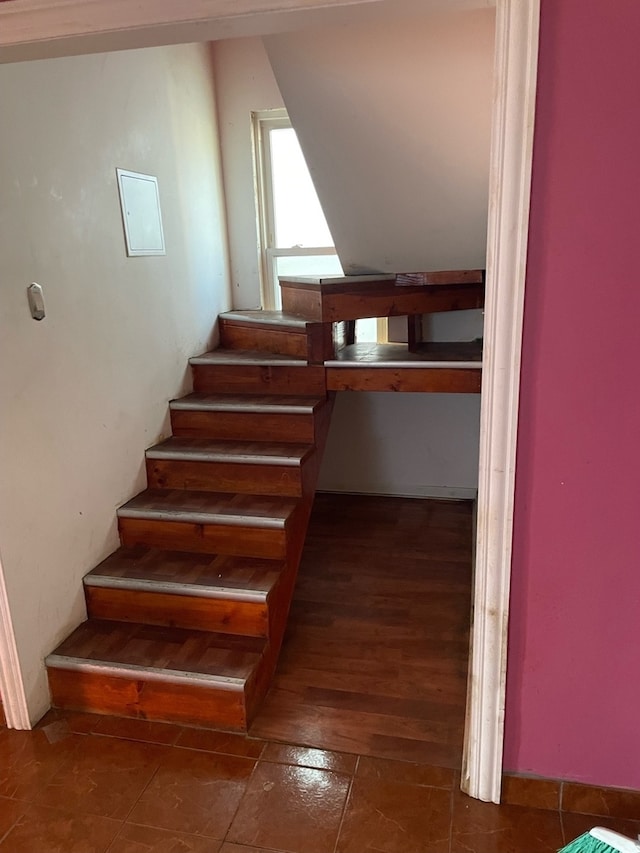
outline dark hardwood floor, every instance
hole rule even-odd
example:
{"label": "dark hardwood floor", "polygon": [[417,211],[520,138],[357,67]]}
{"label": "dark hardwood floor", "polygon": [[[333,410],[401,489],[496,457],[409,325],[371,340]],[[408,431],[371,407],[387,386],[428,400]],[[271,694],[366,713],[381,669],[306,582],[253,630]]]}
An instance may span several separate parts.
{"label": "dark hardwood floor", "polygon": [[316,747],[460,768],[466,692],[472,565],[472,503],[462,502],[329,494],[318,494],[315,501],[283,649],[274,683],[249,733],[253,736]]}

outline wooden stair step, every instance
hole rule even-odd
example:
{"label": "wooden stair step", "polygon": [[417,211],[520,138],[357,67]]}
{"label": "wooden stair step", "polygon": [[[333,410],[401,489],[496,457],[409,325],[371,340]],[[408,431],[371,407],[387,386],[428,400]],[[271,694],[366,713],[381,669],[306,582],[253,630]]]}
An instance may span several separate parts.
{"label": "wooden stair step", "polygon": [[308,325],[314,325],[313,321],[307,319],[298,315],[281,311],[256,309],[241,311],[230,311],[219,315],[220,324],[228,324],[247,325],[269,329],[275,327],[297,333],[306,329]]}
{"label": "wooden stair step", "polygon": [[89,616],[93,618],[189,628],[261,637],[269,635],[269,601],[279,581],[284,564],[280,561],[248,557],[169,551],[137,546],[130,548],[121,547],[84,577],[85,594]]}
{"label": "wooden stair step", "polygon": [[285,557],[289,529],[293,526],[300,501],[288,497],[251,495],[198,491],[148,489],[135,497],[117,511],[121,541],[126,546],[141,544],[175,550],[277,558]]}
{"label": "wooden stair step", "polygon": [[172,437],[145,451],[148,459],[167,459],[184,461],[225,462],[253,465],[275,464],[297,468],[313,451],[312,445],[303,443],[275,442],[261,442],[205,439],[182,437]]}
{"label": "wooden stair step", "polygon": [[327,402],[326,397],[312,396],[297,396],[257,394],[246,395],[194,393],[169,403],[173,435],[225,439],[229,438],[259,441],[278,441],[313,442],[315,437],[315,416]]}
{"label": "wooden stair step", "polygon": [[148,485],[153,488],[185,489],[301,497],[303,493],[303,465],[315,451],[313,445],[278,442],[253,442],[184,437],[172,437],[146,451],[146,462]]}
{"label": "wooden stair step", "polygon": [[249,412],[256,412],[262,414],[313,414],[325,401],[325,397],[296,395],[253,395],[249,396],[228,394],[205,394],[193,393],[182,398],[172,401],[170,405],[172,409],[183,411],[207,411],[240,413]]}
{"label": "wooden stair step", "polygon": [[214,393],[276,394],[326,396],[325,371],[322,365],[309,365],[306,360],[292,356],[249,350],[218,349],[191,359],[195,392]]}
{"label": "wooden stair step", "polygon": [[247,350],[255,349],[278,354],[285,354],[302,358],[312,363],[321,363],[332,356],[334,351],[331,325],[319,323],[279,311],[253,310],[228,312],[219,316],[221,344],[224,348]]}
{"label": "wooden stair step", "polygon": [[308,366],[306,359],[298,357],[247,349],[243,350],[228,349],[220,347],[220,348],[189,358],[190,366],[214,366],[218,367],[227,366],[271,366],[296,367],[303,368]]}
{"label": "wooden stair step", "polygon": [[412,353],[402,344],[355,344],[344,348],[334,360],[326,362],[328,388],[333,391],[393,391],[447,393],[480,393],[482,377],[482,343],[473,342],[435,343],[420,343]]}
{"label": "wooden stair step", "polygon": [[260,670],[265,666],[269,647],[265,640],[210,632],[90,619],[78,627],[46,660],[53,703],[58,708],[156,720],[215,726],[232,730],[246,730],[250,712],[261,686]]}

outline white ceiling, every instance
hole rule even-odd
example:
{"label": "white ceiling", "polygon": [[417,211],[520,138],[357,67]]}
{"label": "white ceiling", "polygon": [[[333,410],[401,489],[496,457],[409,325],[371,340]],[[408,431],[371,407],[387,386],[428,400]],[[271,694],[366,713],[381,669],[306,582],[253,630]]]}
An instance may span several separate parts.
{"label": "white ceiling", "polygon": [[7,62],[180,43],[211,41],[236,37],[268,35],[316,26],[349,24],[355,22],[412,16],[430,9],[449,9],[453,11],[494,6],[496,0],[179,0],[139,0],[133,4],[130,0],[9,0],[0,4],[0,62]]}

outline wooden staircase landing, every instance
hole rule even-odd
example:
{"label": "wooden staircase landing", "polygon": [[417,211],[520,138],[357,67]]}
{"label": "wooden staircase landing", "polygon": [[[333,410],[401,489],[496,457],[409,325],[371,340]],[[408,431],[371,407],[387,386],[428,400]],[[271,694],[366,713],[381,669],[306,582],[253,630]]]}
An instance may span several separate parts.
{"label": "wooden staircase landing", "polygon": [[313,278],[309,277],[281,278],[280,282],[282,297],[283,311],[317,322],[331,323],[373,317],[416,315],[445,311],[482,308],[484,304],[484,270],[467,270],[423,274],[425,284],[397,284],[395,276],[382,276]]}
{"label": "wooden staircase landing", "polygon": [[169,404],[173,436],[146,451],[147,489],[117,510],[121,547],[86,576],[84,584],[88,618],[46,659],[53,704],[61,708],[246,731],[270,683],[281,646],[331,416],[334,390],[368,390],[479,391],[480,353],[467,348],[465,360],[447,351],[365,353],[356,347],[338,351],[333,338],[334,321],[481,306],[483,288],[476,271],[436,275],[436,284],[399,286],[385,277],[375,282],[342,282],[332,289],[323,282],[283,282],[284,312],[230,312],[220,318],[221,348],[191,359],[195,392]]}

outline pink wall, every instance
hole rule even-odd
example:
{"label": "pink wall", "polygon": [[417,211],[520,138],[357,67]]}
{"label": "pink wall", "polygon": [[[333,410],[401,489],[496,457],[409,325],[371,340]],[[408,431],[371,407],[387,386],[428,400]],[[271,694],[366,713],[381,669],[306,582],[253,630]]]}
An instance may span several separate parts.
{"label": "pink wall", "polygon": [[640,788],[640,97],[640,3],[636,0],[543,0],[522,378],[521,415],[518,454],[505,753],[505,769],[607,785]]}

